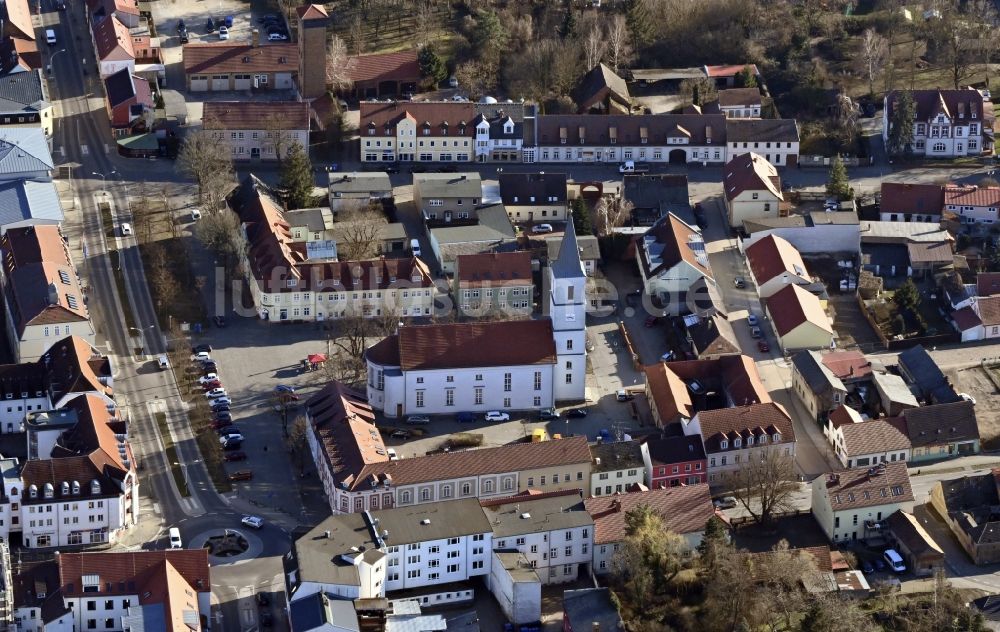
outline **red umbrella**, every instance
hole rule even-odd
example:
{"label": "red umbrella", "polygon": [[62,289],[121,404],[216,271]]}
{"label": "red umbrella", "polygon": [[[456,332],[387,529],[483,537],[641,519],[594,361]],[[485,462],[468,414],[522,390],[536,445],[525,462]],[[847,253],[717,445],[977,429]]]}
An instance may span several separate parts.
{"label": "red umbrella", "polygon": [[326,355],[322,354],[310,354],[307,358],[308,362],[312,364],[317,364],[325,362],[327,359]]}

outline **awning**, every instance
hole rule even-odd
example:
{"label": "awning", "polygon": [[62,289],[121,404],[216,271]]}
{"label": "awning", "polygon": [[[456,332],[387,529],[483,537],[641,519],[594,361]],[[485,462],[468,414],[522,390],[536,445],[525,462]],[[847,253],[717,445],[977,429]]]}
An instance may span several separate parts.
{"label": "awning", "polygon": [[322,354],[310,354],[307,358],[308,362],[312,364],[324,363],[327,359],[326,355]]}

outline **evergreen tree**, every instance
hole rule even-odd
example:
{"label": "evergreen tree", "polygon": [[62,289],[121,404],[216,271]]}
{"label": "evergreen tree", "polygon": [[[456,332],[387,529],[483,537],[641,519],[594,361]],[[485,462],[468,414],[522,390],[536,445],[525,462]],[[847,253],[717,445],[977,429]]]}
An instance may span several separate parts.
{"label": "evergreen tree", "polygon": [[625,0],[625,8],[626,24],[632,39],[632,50],[637,54],[652,41],[653,33],[653,23],[646,0]]}
{"label": "evergreen tree", "polygon": [[565,16],[559,32],[561,38],[566,39],[575,36],[577,27],[576,18],[571,4],[567,6]]}
{"label": "evergreen tree", "polygon": [[432,79],[436,85],[445,79],[448,75],[447,68],[444,62],[437,54],[433,47],[429,45],[421,48],[418,57],[421,75],[428,78]]}
{"label": "evergreen tree", "polygon": [[308,155],[302,146],[297,142],[290,146],[288,155],[280,163],[280,186],[286,193],[290,208],[302,208],[308,206],[311,200],[314,186],[314,179],[312,171],[312,165]]}
{"label": "evergreen tree", "polygon": [[920,303],[920,294],[918,289],[911,278],[908,278],[907,281],[896,290],[893,296],[893,301],[900,309],[914,311]]}
{"label": "evergreen tree", "polygon": [[890,128],[888,134],[887,151],[892,155],[908,155],[912,150],[912,141],[914,129],[914,121],[916,108],[911,91],[902,91],[897,93],[892,107],[892,111],[889,121]]}
{"label": "evergreen tree", "polygon": [[835,196],[839,201],[848,200],[853,198],[853,190],[850,186],[848,175],[842,159],[838,154],[831,164],[828,181],[826,187],[826,191],[828,195]]}
{"label": "evergreen tree", "polygon": [[714,516],[707,521],[702,541],[697,548],[702,566],[710,572],[714,570],[720,557],[730,546],[729,535],[723,522],[718,518]]}
{"label": "evergreen tree", "polygon": [[584,202],[580,197],[572,201],[572,211],[575,229],[578,235],[593,235],[593,228],[590,214]]}
{"label": "evergreen tree", "polygon": [[758,85],[756,77],[751,66],[747,65],[737,74],[736,79],[737,86],[746,88],[757,87]]}

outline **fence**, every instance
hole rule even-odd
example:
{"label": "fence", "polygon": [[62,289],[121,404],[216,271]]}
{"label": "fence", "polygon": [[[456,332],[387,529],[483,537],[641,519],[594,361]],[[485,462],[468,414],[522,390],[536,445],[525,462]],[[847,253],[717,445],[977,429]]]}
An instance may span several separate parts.
{"label": "fence", "polygon": [[902,339],[895,339],[887,337],[883,332],[859,294],[854,294],[859,305],[861,312],[879,339],[881,344],[886,350],[895,351],[904,350],[919,344],[925,347],[950,344],[961,342],[961,334],[954,332],[943,334],[909,337]]}
{"label": "fence", "polygon": [[[799,166],[803,168],[829,168],[832,161],[831,157],[819,155],[799,155],[798,160]],[[846,167],[856,167],[862,164],[862,159],[850,156],[841,156],[841,160]],[[863,161],[867,164],[867,160]]]}

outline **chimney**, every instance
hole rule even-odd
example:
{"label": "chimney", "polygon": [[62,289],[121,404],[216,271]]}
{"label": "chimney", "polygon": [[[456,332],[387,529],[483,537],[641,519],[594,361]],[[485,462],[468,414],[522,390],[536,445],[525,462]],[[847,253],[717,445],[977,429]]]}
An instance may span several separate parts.
{"label": "chimney", "polygon": [[251,34],[251,44],[252,48],[258,48],[260,44],[260,33],[258,28],[253,28]]}
{"label": "chimney", "polygon": [[612,512],[617,513],[621,512],[621,504],[620,499],[616,498],[612,500],[610,507]]}
{"label": "chimney", "polygon": [[326,530],[324,533],[326,539],[331,539],[331,532],[330,530]]}

